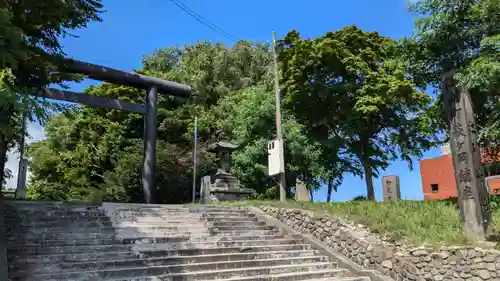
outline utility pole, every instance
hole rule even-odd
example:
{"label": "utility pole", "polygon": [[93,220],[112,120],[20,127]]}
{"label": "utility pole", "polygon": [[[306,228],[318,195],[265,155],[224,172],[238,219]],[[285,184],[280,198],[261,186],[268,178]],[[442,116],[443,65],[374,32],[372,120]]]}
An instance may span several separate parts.
{"label": "utility pole", "polygon": [[195,117],[194,126],[194,140],[193,159],[193,176],[192,195],[192,202],[195,203],[196,197],[196,178],[197,158],[197,117]]}
{"label": "utility pole", "polygon": [[284,154],[284,147],[282,133],[281,102],[280,93],[279,76],[278,57],[278,53],[276,42],[276,33],[277,32],[273,31],[274,66],[275,78],[275,86],[276,120],[277,138],[279,145],[280,170],[281,170],[279,183],[280,187],[280,202],[286,202],[286,179],[285,175]]}

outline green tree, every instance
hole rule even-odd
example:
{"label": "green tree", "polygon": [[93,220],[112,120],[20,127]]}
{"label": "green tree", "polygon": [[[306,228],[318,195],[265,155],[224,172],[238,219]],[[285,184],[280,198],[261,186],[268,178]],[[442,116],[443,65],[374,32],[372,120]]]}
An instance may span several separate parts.
{"label": "green tree", "polygon": [[69,31],[86,26],[89,21],[101,21],[99,14],[103,12],[102,0],[80,0],[66,1],[62,0],[40,1],[16,1],[0,0],[0,26],[2,26],[2,33],[0,37],[0,68],[12,68],[20,84],[32,86],[45,85],[49,79],[50,63],[53,58],[64,54],[59,41],[61,37],[71,35]]}
{"label": "green tree", "polygon": [[[47,126],[47,139],[30,146],[33,176],[29,188],[29,193],[32,198],[47,198],[97,200],[128,201],[135,202],[140,200],[140,165],[142,157],[142,143],[143,121],[141,115],[114,110],[94,109],[83,106],[67,112],[50,120]],[[158,201],[169,203],[191,201],[192,169],[192,125],[195,114],[215,108],[220,99],[246,87],[257,84],[267,72],[270,54],[264,45],[240,42],[231,48],[206,42],[201,42],[180,48],[166,48],[144,57],[142,69],[138,72],[193,85],[194,97],[187,100],[174,99],[163,96],[159,96],[158,125],[158,147],[157,163]],[[134,102],[143,102],[143,92],[133,89],[105,83],[85,90],[91,95],[122,99]],[[199,177],[209,172],[213,167],[212,155],[204,149],[209,143],[217,138],[217,131],[205,130],[200,133],[199,151],[200,157]]]}
{"label": "green tree", "polygon": [[77,78],[62,71],[54,71],[60,63],[60,59],[64,54],[59,42],[60,38],[71,34],[67,33],[73,29],[85,27],[89,21],[100,21],[99,15],[102,11],[102,5],[100,0],[87,0],[65,1],[60,0],[48,1],[12,1],[0,0],[0,69],[2,81],[0,81],[0,111],[2,115],[0,122],[0,171],[0,182],[4,182],[4,161],[7,150],[15,146],[16,136],[20,135],[19,128],[15,126],[20,123],[23,113],[27,111],[29,120],[38,119],[43,120],[47,112],[46,104],[28,96],[28,92],[37,90],[51,83],[59,83],[64,80],[73,80]]}
{"label": "green tree", "polygon": [[[136,202],[142,199],[140,186],[143,151],[142,135],[144,122],[142,115],[116,110],[97,109],[84,106],[74,108],[49,119],[46,126],[46,139],[31,145],[28,154],[31,159],[31,170],[33,176],[29,185],[29,196],[34,199]],[[157,180],[158,186],[156,201],[162,203],[187,202],[191,197],[191,190],[186,188],[192,180],[192,153],[190,147],[186,148],[187,141],[181,142],[177,139],[171,142],[163,137],[167,134],[160,128],[158,133],[159,139],[157,145]],[[106,83],[85,90],[93,96],[117,97],[134,102],[140,102],[143,98],[144,93],[136,89]],[[200,159],[202,173],[205,164],[210,165],[213,161],[204,161],[211,156],[201,152]],[[169,97],[160,97],[160,104],[168,103]],[[164,114],[159,119],[162,123],[168,115]],[[182,131],[176,133],[182,135]]]}
{"label": "green tree", "polygon": [[348,155],[353,155],[356,160],[352,165],[354,173],[360,165],[366,182],[368,199],[374,200],[373,177],[377,177],[380,171],[388,167],[390,161],[400,158],[407,161],[412,168],[412,156],[421,156],[424,151],[433,145],[433,133],[426,126],[427,119],[425,114],[431,102],[431,97],[416,90],[412,82],[408,79],[404,65],[395,54],[396,50],[396,42],[375,32],[364,32],[353,25],[334,32],[329,32],[324,36],[312,40],[302,39],[296,31],[290,32],[280,43],[280,60],[287,108],[294,111],[300,123],[320,131],[317,135],[325,135],[329,138],[343,140],[342,146]]}
{"label": "green tree", "polygon": [[[413,37],[402,42],[401,47],[410,67],[410,72],[415,82],[422,87],[432,86],[438,94],[441,90],[441,76],[450,71],[455,71],[460,86],[466,88],[470,93],[475,109],[480,138],[484,147],[498,146],[500,139],[500,114],[499,90],[500,82],[499,46],[500,23],[497,19],[500,15],[500,2],[495,0],[468,1],[464,0],[427,0],[416,2],[410,6],[410,10],[418,17]],[[447,126],[445,120],[441,97],[434,107],[434,121],[440,129],[446,131]]]}
{"label": "green tree", "polygon": [[[273,91],[264,85],[243,89],[221,99],[215,107],[200,114],[200,129],[203,130],[207,127],[215,126],[220,138],[226,138],[236,143],[241,147],[234,153],[233,162],[233,173],[248,187],[254,189],[260,198],[275,199],[277,194],[276,183],[268,174],[268,162],[267,145],[268,141],[276,137],[274,96]],[[294,186],[296,177],[302,180],[311,190],[319,187],[319,179],[322,175],[323,169],[319,160],[320,154],[319,147],[313,144],[305,133],[305,128],[297,122],[291,112],[283,111],[283,125],[287,181],[287,187]]]}

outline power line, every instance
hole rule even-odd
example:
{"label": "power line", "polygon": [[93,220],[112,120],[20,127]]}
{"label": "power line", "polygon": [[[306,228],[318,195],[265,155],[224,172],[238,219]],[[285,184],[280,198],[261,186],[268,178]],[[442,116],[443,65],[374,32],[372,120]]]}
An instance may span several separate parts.
{"label": "power line", "polygon": [[212,23],[207,19],[190,8],[179,0],[170,0],[180,8],[185,11],[203,24],[222,35],[231,40],[235,41],[239,41],[239,39],[238,38],[223,30],[223,29]]}
{"label": "power line", "polygon": [[232,41],[238,41],[240,40],[236,37],[223,30],[223,29],[212,23],[202,16],[194,11],[186,5],[178,0],[170,0],[170,1],[182,10],[191,16],[199,22],[216,32]]}

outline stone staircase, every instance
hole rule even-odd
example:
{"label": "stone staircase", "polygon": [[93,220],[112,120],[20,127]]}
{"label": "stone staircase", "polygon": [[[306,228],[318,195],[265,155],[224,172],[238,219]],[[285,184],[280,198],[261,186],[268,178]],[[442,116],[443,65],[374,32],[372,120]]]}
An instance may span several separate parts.
{"label": "stone staircase", "polygon": [[154,281],[253,280],[258,281],[307,280],[370,281],[368,277],[356,277],[307,243],[300,237],[288,235],[258,220],[255,215],[244,209],[221,207],[197,206],[120,204],[104,203],[100,205],[53,202],[6,201],[4,215],[9,273],[9,281]]}

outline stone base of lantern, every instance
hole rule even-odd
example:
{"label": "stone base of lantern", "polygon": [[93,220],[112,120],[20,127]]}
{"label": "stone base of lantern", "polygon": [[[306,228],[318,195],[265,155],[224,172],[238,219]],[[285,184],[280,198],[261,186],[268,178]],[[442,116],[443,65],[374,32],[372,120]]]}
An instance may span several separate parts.
{"label": "stone base of lantern", "polygon": [[212,183],[210,176],[206,176],[202,178],[201,186],[200,203],[210,203],[226,201],[240,201],[249,200],[253,190],[251,189],[238,187],[238,185],[229,185],[220,183]]}
{"label": "stone base of lantern", "polygon": [[217,202],[228,201],[240,201],[249,200],[251,195],[252,191],[251,189],[243,188],[223,188],[214,187],[210,188],[210,194],[212,198],[216,198]]}

